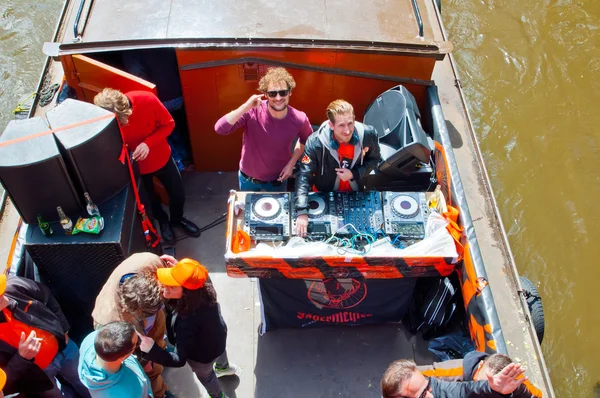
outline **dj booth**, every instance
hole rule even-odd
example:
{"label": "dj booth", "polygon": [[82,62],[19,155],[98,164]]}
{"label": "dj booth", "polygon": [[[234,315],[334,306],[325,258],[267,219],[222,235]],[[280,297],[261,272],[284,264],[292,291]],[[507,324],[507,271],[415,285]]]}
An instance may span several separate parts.
{"label": "dj booth", "polygon": [[[423,241],[429,209],[427,203],[428,192],[392,192],[310,193],[308,236],[304,239],[296,238],[295,227],[294,193],[261,193],[232,191],[229,200],[226,262],[228,275],[232,277],[259,277],[259,290],[263,314],[263,333],[277,327],[314,327],[332,325],[351,325],[374,324],[400,321],[408,310],[418,277],[437,277],[450,275],[458,262],[457,256],[387,255],[375,250],[375,240],[399,243],[409,247]],[[333,251],[323,252],[322,248],[335,240],[355,241],[364,235],[373,237],[358,248],[339,247]]]}

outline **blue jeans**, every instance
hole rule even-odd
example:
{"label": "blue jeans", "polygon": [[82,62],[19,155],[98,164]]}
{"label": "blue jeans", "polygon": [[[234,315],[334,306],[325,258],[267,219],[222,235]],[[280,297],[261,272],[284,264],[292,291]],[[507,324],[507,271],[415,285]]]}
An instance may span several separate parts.
{"label": "blue jeans", "polygon": [[254,182],[250,179],[245,177],[241,173],[241,171],[238,171],[239,187],[241,191],[246,191],[257,192],[261,191],[270,192],[286,192],[287,188],[287,180],[282,181],[280,185],[273,185],[273,183],[267,183],[259,184]]}
{"label": "blue jeans", "polygon": [[[64,350],[56,354],[55,358],[44,370],[54,385],[54,388],[41,394],[43,398],[57,398],[68,397],[81,397],[90,398],[89,390],[81,383],[78,373],[79,350],[75,343],[70,338],[68,343]],[[70,385],[72,389],[64,388],[67,386],[58,386],[56,378],[57,374],[63,377]]]}

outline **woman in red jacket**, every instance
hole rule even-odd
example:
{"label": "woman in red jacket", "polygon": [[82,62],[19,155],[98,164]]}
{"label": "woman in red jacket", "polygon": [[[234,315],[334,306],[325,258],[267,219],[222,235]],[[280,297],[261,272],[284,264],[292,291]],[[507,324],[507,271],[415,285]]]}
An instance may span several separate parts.
{"label": "woman in red jacket", "polygon": [[[117,90],[106,88],[94,97],[95,104],[116,114],[124,137],[125,143],[129,149],[133,150],[132,159],[138,163],[143,182],[151,201],[152,214],[159,222],[162,237],[164,241],[171,244],[175,242],[175,237],[171,226],[179,227],[187,234],[196,237],[200,235],[200,230],[195,224],[183,216],[185,197],[182,178],[171,155],[171,149],[167,141],[168,137],[176,124],[168,111],[153,93],[144,91],[131,91],[124,94]],[[170,219],[163,209],[153,187],[153,176],[158,178],[165,188],[169,197]]]}

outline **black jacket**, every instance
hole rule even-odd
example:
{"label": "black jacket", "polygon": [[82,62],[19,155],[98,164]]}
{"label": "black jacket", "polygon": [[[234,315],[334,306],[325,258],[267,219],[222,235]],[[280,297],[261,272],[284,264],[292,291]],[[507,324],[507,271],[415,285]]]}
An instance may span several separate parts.
{"label": "black jacket", "polygon": [[487,381],[455,382],[442,381],[431,377],[431,383],[432,393],[435,398],[472,398],[479,397],[483,398],[488,397],[498,398],[507,397],[511,397],[511,394],[507,395],[503,395],[496,392],[491,389]]}
{"label": "black jacket", "polygon": [[[306,142],[304,152],[296,178],[296,190],[295,205],[298,215],[308,214],[308,193],[312,191],[313,184],[318,191],[329,192],[336,191],[339,185],[339,180],[334,168],[341,168],[338,151],[331,146],[332,138],[332,132],[327,121],[320,126],[319,130],[311,135]],[[355,192],[361,188],[363,179],[378,166],[381,158],[377,132],[373,127],[355,121],[355,130],[359,138],[354,151],[354,157],[350,166],[354,179],[349,182]]]}
{"label": "black jacket", "polygon": [[0,366],[5,372],[7,376],[6,384],[2,390],[5,394],[21,393],[26,394],[38,393],[52,389],[53,385],[50,379],[43,370],[32,361],[22,358],[18,353],[18,349],[0,340]]}
{"label": "black jacket", "polygon": [[[50,290],[45,286],[29,279],[16,276],[8,276],[5,295],[9,300],[9,309],[12,313],[14,318],[30,326],[45,330],[53,334],[57,338],[60,353],[66,346],[65,333],[69,332],[69,325],[58,303],[51,294]],[[0,322],[6,321],[0,313]]]}
{"label": "black jacket", "polygon": [[185,365],[187,359],[202,363],[211,363],[225,352],[227,332],[227,328],[220,312],[220,304],[200,306],[192,313],[184,317],[176,313],[170,314],[167,319],[167,330],[169,341],[175,345],[175,352],[165,351],[156,344],[143,358],[168,367],[180,367]]}

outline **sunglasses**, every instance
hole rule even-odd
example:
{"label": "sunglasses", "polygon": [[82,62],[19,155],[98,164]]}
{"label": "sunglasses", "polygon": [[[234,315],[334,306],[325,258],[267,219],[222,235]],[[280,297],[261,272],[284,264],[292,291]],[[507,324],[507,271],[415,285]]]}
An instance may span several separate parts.
{"label": "sunglasses", "polygon": [[431,382],[431,378],[427,378],[427,384],[425,388],[421,394],[420,394],[418,398],[425,398],[430,388]]}
{"label": "sunglasses", "polygon": [[[427,377],[427,383],[425,389],[422,391],[423,392],[416,397],[413,398],[425,398],[430,388],[431,382],[431,378]],[[393,398],[412,398],[401,395],[394,395]]]}
{"label": "sunglasses", "polygon": [[266,91],[266,94],[271,98],[275,98],[278,93],[280,97],[287,97],[290,91],[289,89],[286,90]]}

